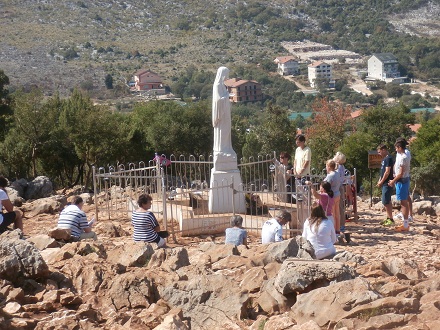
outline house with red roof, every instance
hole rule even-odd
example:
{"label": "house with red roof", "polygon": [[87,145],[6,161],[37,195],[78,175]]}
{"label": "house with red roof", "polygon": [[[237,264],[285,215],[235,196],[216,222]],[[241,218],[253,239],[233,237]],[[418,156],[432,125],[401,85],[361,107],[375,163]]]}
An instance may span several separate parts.
{"label": "house with red roof", "polygon": [[245,80],[238,78],[233,78],[224,81],[225,85],[229,91],[230,97],[231,102],[237,103],[238,102],[251,102],[262,101],[263,97],[261,86],[261,84],[256,81],[252,80]]}
{"label": "house with red roof", "polygon": [[146,69],[137,71],[134,75],[134,84],[133,89],[137,91],[146,91],[153,92],[156,94],[161,95],[165,94],[165,90],[162,78],[156,73],[152,71]]}
{"label": "house with red roof", "polygon": [[293,56],[282,56],[284,57],[279,57],[275,58],[274,62],[278,65],[277,71],[280,75],[284,76],[291,75],[298,75],[300,71],[299,68],[299,64],[297,59]]}
{"label": "house with red roof", "polygon": [[329,84],[333,84],[333,88],[334,86],[334,81],[332,78],[332,65],[322,61],[316,61],[308,66],[308,79],[310,84],[312,88],[315,88],[316,84],[316,80],[320,79],[324,79],[328,80]]}

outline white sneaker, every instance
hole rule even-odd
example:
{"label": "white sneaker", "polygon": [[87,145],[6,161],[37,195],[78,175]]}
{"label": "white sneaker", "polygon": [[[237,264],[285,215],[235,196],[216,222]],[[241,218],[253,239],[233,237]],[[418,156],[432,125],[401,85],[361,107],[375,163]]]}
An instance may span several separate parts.
{"label": "white sneaker", "polygon": [[399,213],[394,216],[393,217],[394,220],[396,221],[403,220],[403,215],[401,212]]}
{"label": "white sneaker", "polygon": [[408,216],[408,222],[413,222],[413,217],[412,216]]}

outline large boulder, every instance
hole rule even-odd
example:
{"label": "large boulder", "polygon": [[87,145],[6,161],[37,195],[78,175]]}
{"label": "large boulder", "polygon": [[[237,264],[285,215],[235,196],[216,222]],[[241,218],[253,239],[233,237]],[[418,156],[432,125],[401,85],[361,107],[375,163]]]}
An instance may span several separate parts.
{"label": "large boulder", "polygon": [[417,280],[426,278],[426,275],[421,271],[419,269],[416,262],[412,260],[397,257],[393,257],[383,261],[388,273],[397,277],[401,279]]}
{"label": "large boulder", "polygon": [[20,238],[21,234],[21,230],[16,230],[11,232],[6,232],[0,235],[0,278],[9,280],[15,284],[20,284],[24,279],[31,278],[35,279],[46,277],[49,273],[48,267],[35,245]]}
{"label": "large boulder", "polygon": [[275,280],[275,288],[284,295],[295,292],[306,292],[310,290],[328,285],[333,282],[339,282],[353,279],[356,275],[355,270],[344,263],[328,261],[312,261],[296,260],[292,258],[285,260]]}
{"label": "large boulder", "polygon": [[53,185],[49,178],[45,176],[38,176],[38,177],[33,180],[34,181],[29,182],[27,186],[24,194],[24,198],[27,200],[31,199],[32,200],[48,197],[52,195],[53,191]]}
{"label": "large boulder", "polygon": [[41,214],[52,214],[57,213],[62,210],[67,203],[67,198],[63,195],[56,195],[49,197],[45,198],[41,198],[30,203],[26,203],[21,209],[27,214],[27,217],[32,217]]}
{"label": "large boulder", "polygon": [[108,262],[115,264],[120,264],[124,266],[141,267],[148,265],[155,251],[152,245],[148,243],[140,242],[135,242],[131,240],[123,244],[118,246],[111,250],[107,250],[107,258]]}
{"label": "large boulder", "polygon": [[371,302],[381,298],[381,296],[371,288],[370,284],[365,279],[359,278],[355,278],[357,279],[340,282],[299,295],[295,304],[292,308],[293,317],[298,324],[302,324],[311,320],[315,321],[321,328],[329,324],[334,324],[347,315],[347,312],[361,305],[365,305]]}
{"label": "large boulder", "polygon": [[198,329],[217,328],[219,324],[223,324],[227,320],[240,319],[247,316],[250,303],[249,294],[241,290],[237,282],[221,273],[216,273],[208,275],[188,269],[186,273],[187,280],[183,280],[176,281],[170,285],[158,286],[159,296],[166,301],[170,306],[181,308],[186,316],[190,318],[193,326]]}
{"label": "large boulder", "polygon": [[17,190],[11,187],[6,187],[6,191],[8,195],[9,199],[14,206],[21,207],[25,201],[23,197],[21,196]]}
{"label": "large boulder", "polygon": [[295,236],[297,237],[274,243],[264,244],[248,250],[242,250],[241,255],[250,259],[254,265],[259,265],[261,266],[266,265],[272,262],[276,262],[281,263],[288,258],[297,257],[295,258],[310,259],[316,259],[314,252],[314,249],[310,242],[305,239],[301,236]]}
{"label": "large boulder", "polygon": [[413,202],[413,212],[419,215],[423,214],[428,215],[436,215],[436,212],[433,206],[433,202],[429,200],[421,200],[423,201]]}
{"label": "large boulder", "polygon": [[[24,197],[25,195],[25,191],[28,185],[28,183],[26,179],[23,178],[18,180],[11,182],[9,188],[16,191],[19,197]],[[9,194],[9,189],[8,192]]]}
{"label": "large boulder", "polygon": [[119,310],[125,308],[148,308],[152,303],[156,301],[155,294],[151,280],[145,270],[139,268],[129,272],[110,277],[103,281],[103,282],[99,289],[98,296],[102,296],[104,303],[111,308],[115,310]]}

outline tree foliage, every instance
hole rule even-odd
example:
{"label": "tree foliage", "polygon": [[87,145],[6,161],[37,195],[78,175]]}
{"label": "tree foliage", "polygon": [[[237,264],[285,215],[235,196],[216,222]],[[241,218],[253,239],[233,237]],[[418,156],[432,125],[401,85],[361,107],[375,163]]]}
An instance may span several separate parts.
{"label": "tree foliage", "polygon": [[440,118],[438,115],[436,118],[429,120],[423,124],[421,128],[418,130],[416,139],[410,144],[413,159],[415,160],[412,165],[412,178],[421,192],[427,195],[429,194],[438,193],[438,188],[440,185],[440,178],[438,174],[440,170]]}
{"label": "tree foliage", "polygon": [[326,98],[322,98],[316,100],[312,106],[313,112],[313,124],[308,128],[307,132],[308,144],[312,151],[312,166],[317,169],[321,169],[325,161],[333,156],[334,154],[342,144],[347,132],[350,132],[354,130],[354,124],[351,118],[351,107],[338,102],[331,102]]}
{"label": "tree foliage", "polygon": [[402,104],[387,106],[382,103],[363,111],[359,128],[360,130],[373,136],[376,146],[382,143],[386,144],[388,146],[393,146],[396,139],[400,137],[410,138],[412,134],[411,130],[408,125],[410,124],[414,124],[415,118],[414,114],[411,113],[409,108],[408,108]]}
{"label": "tree foliage", "polygon": [[212,135],[211,112],[207,102],[193,103],[182,105],[172,102],[167,102],[155,101],[137,105],[134,110],[133,115],[133,124],[137,132],[139,132],[146,144],[146,151],[150,152],[158,152],[168,154],[204,154],[209,153],[212,148]]}

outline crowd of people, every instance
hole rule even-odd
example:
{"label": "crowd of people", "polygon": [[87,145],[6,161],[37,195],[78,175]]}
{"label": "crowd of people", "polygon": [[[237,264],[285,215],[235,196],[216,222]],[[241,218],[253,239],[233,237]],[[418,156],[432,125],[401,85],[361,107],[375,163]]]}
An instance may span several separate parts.
{"label": "crowd of people", "polygon": [[[333,257],[336,252],[334,244],[338,241],[350,243],[350,235],[345,233],[345,224],[346,220],[345,211],[346,204],[351,202],[352,195],[350,178],[345,175],[346,170],[344,165],[346,161],[346,156],[338,151],[333,158],[326,161],[326,170],[327,174],[324,180],[320,182],[319,190],[315,189],[310,178],[310,168],[311,152],[309,148],[305,146],[305,139],[303,135],[299,135],[296,139],[297,146],[293,166],[288,163],[290,155],[284,151],[280,155],[280,160],[276,165],[284,168],[287,186],[295,187],[291,180],[297,180],[303,185],[308,185],[314,199],[310,208],[310,216],[304,221],[302,235],[313,245],[316,257],[320,259]],[[396,156],[395,162],[388,152],[387,147],[382,144],[376,149],[382,157],[382,165],[379,179],[377,186],[382,188],[382,202],[386,209],[387,217],[383,224],[393,224],[396,219],[402,220],[402,225],[396,226],[395,231],[409,231],[409,224],[412,220],[412,205],[409,193],[410,153],[406,147],[407,143],[405,139],[400,138],[395,142]],[[274,217],[264,222],[261,231],[261,244],[283,241],[283,226],[291,221],[291,213],[285,210],[279,210]],[[392,210],[391,197],[394,187],[396,188],[396,196],[401,205],[401,212],[393,217]],[[243,243],[230,239],[231,229],[227,228],[225,243],[238,245]],[[240,221],[239,229],[243,231]],[[246,234],[242,233],[242,237],[246,237]]]}
{"label": "crowd of people", "polygon": [[[304,220],[302,236],[312,243],[315,249],[315,255],[319,259],[331,257],[335,252],[334,244],[343,237],[349,243],[349,236],[343,235],[345,230],[345,198],[347,186],[345,168],[346,156],[338,151],[333,158],[326,161],[326,176],[319,186],[319,190],[315,189],[310,178],[311,150],[305,144],[305,135],[299,134],[296,138],[296,147],[293,165],[289,164],[290,156],[287,152],[281,152],[278,166],[282,166],[285,176],[286,186],[295,187],[294,180],[299,180],[300,184],[308,186],[314,199],[310,209],[310,216]],[[387,218],[381,223],[385,225],[393,225],[396,220],[401,220],[403,224],[395,227],[395,231],[409,231],[409,224],[412,220],[412,203],[409,192],[410,178],[410,165],[411,155],[407,148],[407,141],[400,137],[394,144],[396,152],[395,161],[390,154],[386,145],[382,144],[377,147],[378,154],[382,157],[380,176],[376,186],[382,188],[382,202],[385,208]],[[160,230],[160,226],[154,214],[151,210],[152,198],[149,194],[141,194],[138,199],[138,208],[132,212],[133,237],[134,241],[156,243],[158,247],[165,247],[168,232]],[[70,230],[73,241],[89,238],[96,239],[96,235],[92,230],[94,218],[89,221],[83,209],[84,201],[80,196],[74,196],[69,204],[61,211],[58,221],[58,228]],[[0,213],[0,233],[4,232],[12,224],[23,231],[22,213],[14,209],[5,189],[9,181],[0,175],[0,208],[6,210]],[[272,218],[264,222],[261,229],[261,244],[283,241],[283,226],[291,221],[291,213],[286,210],[279,210]],[[247,245],[247,231],[242,227],[244,218],[235,214],[231,219],[231,227],[226,229],[225,244]],[[396,188],[396,197],[401,206],[401,212],[394,217],[392,213],[391,195]],[[287,194],[291,203],[295,203],[293,194]]]}

